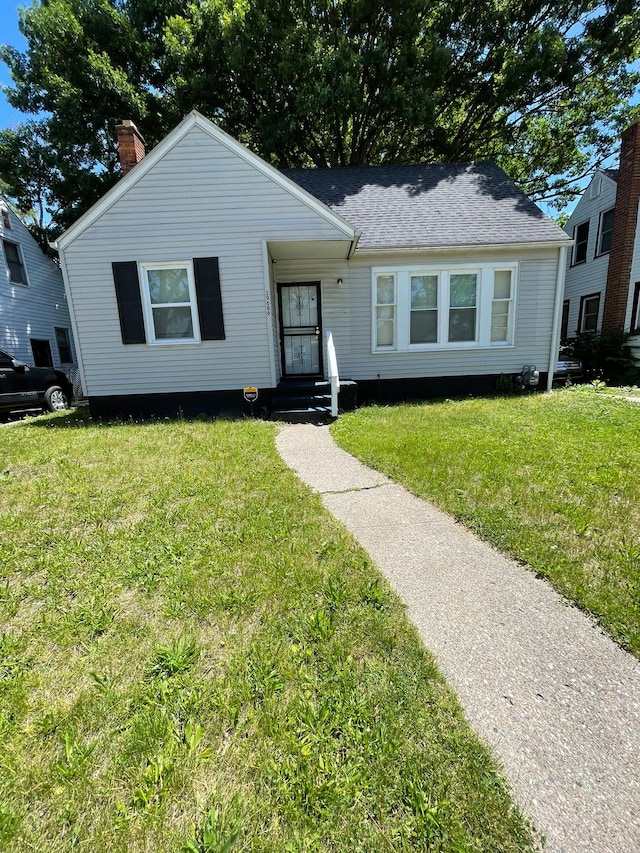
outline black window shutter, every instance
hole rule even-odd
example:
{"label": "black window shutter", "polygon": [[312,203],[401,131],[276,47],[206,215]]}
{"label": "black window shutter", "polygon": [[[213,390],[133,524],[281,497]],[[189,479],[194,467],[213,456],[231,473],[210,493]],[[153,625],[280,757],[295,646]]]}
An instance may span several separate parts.
{"label": "black window shutter", "polygon": [[195,283],[201,336],[201,340],[224,340],[225,336],[218,261],[218,257],[193,259]]}
{"label": "black window shutter", "polygon": [[112,265],[123,344],[140,344],[146,342],[140,290],[136,262],[114,262]]}

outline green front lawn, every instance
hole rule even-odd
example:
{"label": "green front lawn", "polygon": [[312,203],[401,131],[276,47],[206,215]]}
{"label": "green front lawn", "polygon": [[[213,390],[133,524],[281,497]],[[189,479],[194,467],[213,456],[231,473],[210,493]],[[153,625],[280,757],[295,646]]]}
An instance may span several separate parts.
{"label": "green front lawn", "polygon": [[533,567],[565,595],[596,616],[609,635],[640,657],[640,406],[584,386],[547,394],[495,399],[478,399],[361,410],[333,424],[333,435],[344,448],[459,518],[479,535]]}
{"label": "green front lawn", "polygon": [[92,425],[77,412],[0,429],[0,849],[10,851],[89,851],[93,853],[267,851],[278,853],[310,851],[517,851],[530,849],[529,830],[508,797],[491,758],[464,721],[458,705],[396,600],[364,553],[282,463],[274,448],[274,425],[254,421]]}

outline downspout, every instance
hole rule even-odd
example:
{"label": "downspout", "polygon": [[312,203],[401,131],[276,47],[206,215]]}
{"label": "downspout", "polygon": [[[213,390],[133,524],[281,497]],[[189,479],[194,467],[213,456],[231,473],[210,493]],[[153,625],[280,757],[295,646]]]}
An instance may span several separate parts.
{"label": "downspout", "polygon": [[558,358],[560,331],[560,324],[566,267],[566,259],[567,247],[563,246],[559,248],[554,311],[549,366],[547,384],[547,391],[551,391],[553,380]]}
{"label": "downspout", "polygon": [[83,393],[87,398],[89,395],[89,390],[87,386],[84,369],[80,339],[77,326],[75,308],[69,280],[67,265],[64,252],[55,241],[51,244],[58,252],[69,312],[74,340],[74,346]]}

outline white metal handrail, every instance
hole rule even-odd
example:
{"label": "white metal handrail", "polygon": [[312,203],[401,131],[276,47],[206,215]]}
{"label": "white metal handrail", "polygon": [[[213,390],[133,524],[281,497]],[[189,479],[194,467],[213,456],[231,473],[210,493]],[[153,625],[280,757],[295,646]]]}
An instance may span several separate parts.
{"label": "white metal handrail", "polygon": [[336,352],[332,332],[328,331],[326,336],[328,363],[328,371],[331,389],[331,417],[337,417],[338,413],[338,396],[340,385]]}

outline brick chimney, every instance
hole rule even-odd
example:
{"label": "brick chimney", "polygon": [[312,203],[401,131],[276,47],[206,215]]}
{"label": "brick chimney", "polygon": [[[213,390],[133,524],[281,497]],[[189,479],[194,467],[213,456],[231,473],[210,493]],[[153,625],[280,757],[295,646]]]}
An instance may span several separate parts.
{"label": "brick chimney", "polygon": [[123,120],[120,124],[116,125],[118,147],[122,176],[126,175],[134,166],[144,158],[145,154],[144,140],[134,123],[129,120]]}
{"label": "brick chimney", "polygon": [[612,237],[609,260],[602,328],[603,332],[623,332],[628,298],[634,242],[638,217],[638,206],[640,199],[640,118],[637,118],[622,134]]}

